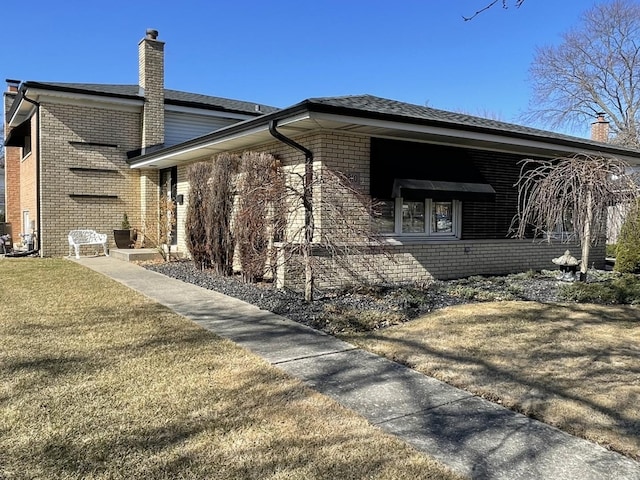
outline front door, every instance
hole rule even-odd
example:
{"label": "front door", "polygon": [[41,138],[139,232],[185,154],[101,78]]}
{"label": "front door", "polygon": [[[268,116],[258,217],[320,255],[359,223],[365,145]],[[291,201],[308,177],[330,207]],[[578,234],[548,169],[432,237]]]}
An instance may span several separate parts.
{"label": "front door", "polygon": [[177,210],[176,206],[177,188],[177,167],[172,167],[160,170],[160,192],[161,206],[164,199],[169,199],[173,204],[173,211],[174,219],[170,235],[170,245],[177,245]]}

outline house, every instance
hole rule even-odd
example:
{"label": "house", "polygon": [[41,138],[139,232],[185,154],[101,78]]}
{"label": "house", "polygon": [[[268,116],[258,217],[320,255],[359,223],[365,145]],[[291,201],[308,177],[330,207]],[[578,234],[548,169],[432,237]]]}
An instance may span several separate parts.
{"label": "house", "polygon": [[[640,163],[640,152],[596,141],[365,95],[310,99],[266,115],[239,123],[201,137],[128,160],[133,169],[177,167],[178,191],[187,196],[186,167],[193,162],[224,152],[255,151],[272,153],[288,168],[299,168],[310,153],[316,169],[326,166],[350,176],[361,191],[383,202],[381,224],[387,236],[387,249],[394,261],[380,260],[374,270],[370,262],[363,262],[361,268],[354,257],[348,270],[328,260],[324,277],[336,284],[360,279],[393,281],[426,280],[432,277],[446,279],[478,274],[495,274],[551,267],[550,260],[562,254],[568,245],[558,242],[546,243],[508,238],[511,222],[517,210],[517,191],[514,187],[520,172],[520,162],[527,158],[550,159],[578,153],[612,155],[634,164]],[[285,269],[279,272],[278,281],[285,285],[299,285],[300,276]],[[592,257],[597,268],[604,266],[604,244],[595,249]],[[316,219],[317,235],[335,226],[323,224],[321,211]],[[600,118],[593,125],[594,133],[602,135],[608,124]],[[283,139],[295,140],[295,146]],[[349,223],[359,219],[345,219]]]}
{"label": "house", "polygon": [[[252,151],[273,154],[287,171],[299,171],[309,161],[316,172],[327,167],[347,175],[356,189],[382,203],[381,216],[377,222],[383,232],[386,251],[371,261],[371,252],[356,253],[344,266],[316,250],[327,286],[364,279],[372,281],[424,281],[433,277],[446,279],[477,274],[495,274],[551,267],[550,259],[560,256],[568,245],[509,239],[510,224],[517,209],[516,183],[523,158],[549,159],[579,153],[615,156],[636,165],[640,164],[640,152],[606,143],[367,95],[308,99],[287,108],[281,109],[162,90],[162,45],[151,32],[141,43],[140,92],[134,87],[23,83],[7,104],[9,132],[6,143],[14,156],[7,161],[7,202],[11,220],[26,230],[36,217],[43,255],[63,255],[65,234],[70,229],[84,226],[106,231],[116,227],[124,210],[135,222],[148,213],[163,184],[171,183],[171,196],[186,200],[177,204],[176,250],[185,251],[184,220],[189,198],[188,166],[224,152]],[[277,278],[280,285],[299,286],[300,275],[294,261],[280,265]],[[316,211],[316,239],[338,227]],[[20,208],[11,199],[16,165],[20,165]],[[593,123],[594,138],[606,138],[607,123],[602,118]],[[207,134],[200,129],[204,115],[227,122],[226,126],[209,124]],[[596,267],[604,266],[604,244],[592,252]],[[179,113],[190,113],[191,124],[172,118]],[[362,218],[344,218],[346,224],[362,222]],[[30,191],[38,184],[39,196]],[[323,195],[320,185],[313,196]],[[31,132],[39,132],[39,144]]]}
{"label": "house", "polygon": [[14,241],[19,240],[19,233],[36,234],[41,256],[62,256],[68,252],[67,233],[72,229],[89,228],[106,233],[120,227],[125,213],[134,227],[141,228],[145,211],[157,198],[160,182],[173,184],[172,169],[131,169],[126,161],[129,157],[176,144],[234,123],[275,111],[273,107],[247,102],[164,89],[164,43],[158,40],[157,31],[149,30],[138,46],[139,64],[139,85],[125,85],[64,83],[7,80],[8,88],[4,95],[6,163],[6,221],[11,223]]}

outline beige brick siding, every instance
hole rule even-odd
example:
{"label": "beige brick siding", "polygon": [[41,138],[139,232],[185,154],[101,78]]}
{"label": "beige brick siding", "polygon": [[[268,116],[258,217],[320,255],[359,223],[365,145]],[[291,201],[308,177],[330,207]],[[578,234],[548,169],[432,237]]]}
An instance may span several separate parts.
{"label": "beige brick siding", "polygon": [[[141,118],[139,113],[90,106],[43,103],[41,107],[41,166],[42,223],[41,227],[42,253],[46,256],[66,255],[68,251],[67,235],[69,230],[81,228],[94,229],[109,236],[110,245],[114,247],[112,230],[120,228],[123,214],[127,213],[132,226],[139,226],[141,220],[139,171],[130,169],[126,161],[126,152],[139,147]],[[114,198],[99,197],[107,195]]]}
{"label": "beige brick siding", "polygon": [[[558,243],[534,242],[530,240],[472,240],[474,241],[430,242],[387,246],[384,253],[353,255],[346,259],[334,259],[319,254],[315,258],[317,273],[316,287],[322,288],[343,286],[362,282],[369,283],[389,282],[387,283],[427,282],[433,279],[452,279],[475,275],[495,275],[534,270],[554,270],[559,269],[550,261],[569,249],[575,257],[580,258],[580,246]],[[298,259],[277,272],[279,285],[291,288],[299,288],[302,280],[302,270]],[[602,244],[591,249],[589,267],[604,268],[605,246]]]}
{"label": "beige brick siding", "polygon": [[[568,247],[576,257],[580,257],[580,250],[576,245],[554,244],[528,240],[501,239],[485,240],[478,239],[454,241],[414,240],[388,241],[382,252],[351,255],[346,258],[333,258],[321,250],[317,250],[314,259],[318,274],[317,287],[334,287],[363,281],[370,282],[424,282],[433,279],[448,279],[476,275],[498,274],[556,268],[551,259],[560,256]],[[317,174],[324,165],[351,176],[355,181],[354,186],[368,194],[370,182],[370,137],[326,131],[294,138],[297,142],[314,152],[314,168]],[[255,151],[271,153],[281,160],[285,170],[303,173],[304,154],[279,142],[274,142],[251,149]],[[300,288],[303,272],[297,256],[291,262],[279,265],[277,282],[281,286]],[[315,211],[317,240],[324,233],[328,234],[335,225],[323,218],[325,212]],[[598,268],[604,267],[604,244],[592,249],[591,262]],[[187,195],[186,167],[180,167],[178,174],[178,192]],[[179,211],[179,246],[184,249],[184,214]],[[302,214],[292,218],[289,227],[289,233],[301,227]],[[350,225],[362,221],[361,218],[345,218],[343,224]],[[322,192],[318,188],[313,193],[317,202],[321,198]],[[280,249],[280,260],[286,254]]]}
{"label": "beige brick siding", "polygon": [[[37,131],[37,119],[35,114],[30,120],[31,124],[31,133],[30,152],[20,160],[20,192],[19,196],[20,202],[19,220],[12,224],[14,242],[19,240],[18,233],[34,234],[34,229],[37,229],[37,217],[38,213],[37,208],[37,165],[36,136],[32,133]],[[31,225],[23,225],[23,213],[28,210]]]}

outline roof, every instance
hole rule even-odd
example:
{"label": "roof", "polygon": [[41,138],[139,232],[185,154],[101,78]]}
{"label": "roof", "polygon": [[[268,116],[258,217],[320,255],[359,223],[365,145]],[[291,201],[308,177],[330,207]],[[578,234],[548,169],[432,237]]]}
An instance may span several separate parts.
{"label": "roof", "polygon": [[[256,116],[277,111],[275,107],[250,102],[173,90],[165,88],[165,104],[237,113]],[[103,84],[47,82],[27,81],[22,83],[20,91],[24,92],[29,89],[38,89],[118,98],[140,100],[144,98],[141,94],[139,86],[134,84]],[[7,118],[11,118],[19,102],[14,102]]]}
{"label": "roof", "polygon": [[553,157],[586,152],[618,156],[633,163],[640,163],[640,151],[610,144],[509,123],[402,102],[369,95],[311,98],[294,105],[257,118],[247,120],[192,140],[128,160],[133,168],[144,166],[166,166],[215,154],[227,150],[245,149],[274,140],[269,131],[269,122],[273,121],[277,123],[279,131],[285,135],[294,136],[320,129],[342,131],[379,137],[438,143],[463,147]]}
{"label": "roof", "polygon": [[500,121],[459,113],[432,108],[369,95],[355,95],[349,96],[312,98],[307,101],[318,106],[327,106],[345,110],[357,114],[365,113],[400,119],[419,120],[441,124],[447,124],[461,128],[499,131],[503,134],[532,136],[563,141],[579,142],[599,148],[611,145],[582,138]]}

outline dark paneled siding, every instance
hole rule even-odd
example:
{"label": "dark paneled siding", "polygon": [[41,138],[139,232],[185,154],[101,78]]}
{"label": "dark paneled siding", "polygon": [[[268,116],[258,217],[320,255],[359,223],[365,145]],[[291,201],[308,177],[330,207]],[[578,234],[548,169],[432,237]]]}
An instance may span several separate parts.
{"label": "dark paneled siding", "polygon": [[408,178],[457,182],[488,183],[496,190],[495,202],[464,200],[462,204],[462,239],[470,240],[483,239],[503,239],[508,237],[512,220],[517,211],[518,194],[515,186],[520,174],[520,163],[526,156],[503,153],[432,145],[421,143],[372,138],[371,149],[371,196],[378,198],[390,198],[393,178]]}
{"label": "dark paneled siding", "polygon": [[462,239],[502,239],[508,236],[511,223],[514,216],[517,212],[517,205],[518,197],[515,185],[521,172],[519,163],[524,157],[510,154],[471,150],[470,154],[476,167],[496,191],[496,197],[495,202],[463,202],[462,233]]}

